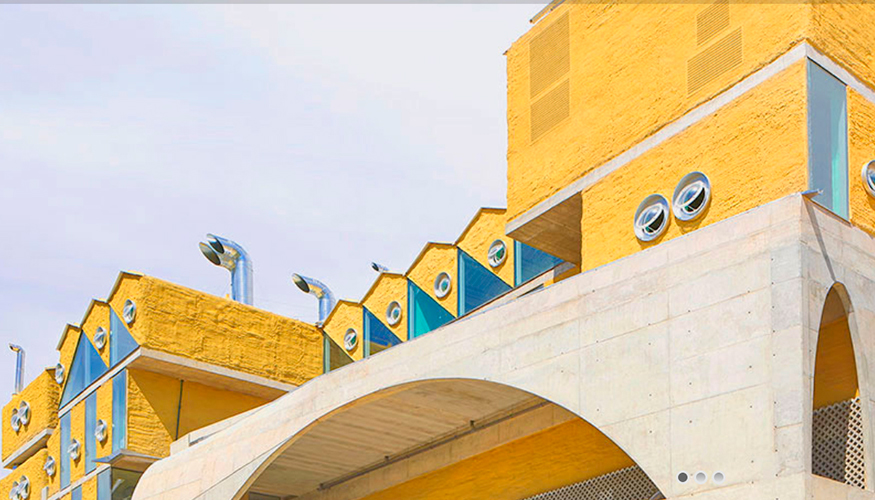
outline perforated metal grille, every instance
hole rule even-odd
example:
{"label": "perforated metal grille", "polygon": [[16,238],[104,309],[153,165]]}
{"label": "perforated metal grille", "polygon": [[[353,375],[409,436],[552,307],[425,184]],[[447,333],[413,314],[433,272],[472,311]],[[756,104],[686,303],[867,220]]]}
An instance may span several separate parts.
{"label": "perforated metal grille", "polygon": [[702,51],[688,61],[688,93],[692,94],[714,79],[741,64],[743,55],[742,50],[742,29],[738,28]]}
{"label": "perforated metal grille", "polygon": [[534,141],[570,115],[569,93],[569,81],[566,80],[532,104],[530,116],[531,124],[531,140]]}
{"label": "perforated metal grille", "polygon": [[813,414],[813,436],[812,465],[814,474],[861,488],[865,488],[865,472],[862,412],[859,397],[816,410]]}
{"label": "perforated metal grille", "polygon": [[532,39],[529,46],[530,78],[530,97],[534,97],[544,91],[568,72],[570,67],[569,36],[569,17],[566,13]]}
{"label": "perforated metal grille", "polygon": [[547,492],[531,497],[526,500],[648,500],[654,497],[659,491],[639,467],[633,466],[585,481]]}
{"label": "perforated metal grille", "polygon": [[700,45],[709,41],[723,30],[729,27],[730,21],[728,0],[719,0],[702,11],[697,16],[697,43]]}

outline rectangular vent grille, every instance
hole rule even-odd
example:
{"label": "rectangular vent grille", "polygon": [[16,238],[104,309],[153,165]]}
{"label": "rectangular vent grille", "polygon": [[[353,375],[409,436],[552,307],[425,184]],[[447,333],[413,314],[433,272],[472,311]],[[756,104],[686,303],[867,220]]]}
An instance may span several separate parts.
{"label": "rectangular vent grille", "polygon": [[531,105],[530,119],[531,121],[531,141],[535,141],[545,133],[569,116],[570,111],[569,102],[569,80],[565,80]]}
{"label": "rectangular vent grille", "polygon": [[709,41],[730,25],[729,8],[728,0],[720,0],[708,7],[697,15],[697,43],[701,45]]}
{"label": "rectangular vent grille", "polygon": [[556,82],[568,72],[570,68],[569,35],[569,15],[566,13],[532,39],[529,46],[529,52],[530,66],[529,70],[530,80],[530,97],[536,96]]}
{"label": "rectangular vent grille", "polygon": [[742,29],[738,28],[692,58],[688,62],[688,94],[692,94],[716,78],[741,64],[743,55],[742,50]]}

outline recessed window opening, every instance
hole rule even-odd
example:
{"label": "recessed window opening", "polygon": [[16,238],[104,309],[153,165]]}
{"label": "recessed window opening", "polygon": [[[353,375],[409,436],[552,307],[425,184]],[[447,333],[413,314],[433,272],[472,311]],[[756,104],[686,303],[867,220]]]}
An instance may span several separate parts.
{"label": "recessed window opening", "polygon": [[442,298],[446,297],[449,293],[451,289],[452,281],[448,273],[442,272],[435,278],[434,285],[434,290],[435,294],[438,298]]}
{"label": "recessed window opening", "polygon": [[344,336],[344,348],[349,352],[353,351],[356,347],[358,343],[358,335],[357,331],[353,328],[349,328],[346,332]]}
{"label": "recessed window opening", "polygon": [[654,194],[647,197],[639,206],[636,212],[634,220],[634,230],[638,239],[642,241],[650,241],[655,239],[665,231],[668,221],[668,203],[664,196],[658,194]]}
{"label": "recessed window opening", "polygon": [[398,301],[391,301],[387,307],[386,312],[386,319],[387,323],[391,326],[395,326],[400,322],[402,315],[403,309]]}
{"label": "recessed window opening", "polygon": [[674,215],[678,220],[685,221],[693,220],[703,214],[710,200],[711,191],[709,179],[702,172],[693,172],[683,177],[674,191],[672,207]]}

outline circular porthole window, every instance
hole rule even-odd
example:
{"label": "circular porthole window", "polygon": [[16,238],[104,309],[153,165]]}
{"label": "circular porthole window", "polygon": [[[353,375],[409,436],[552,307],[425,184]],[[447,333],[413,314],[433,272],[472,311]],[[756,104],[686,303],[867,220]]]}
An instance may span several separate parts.
{"label": "circular porthole window", "polygon": [[16,500],[18,497],[19,484],[17,481],[13,481],[9,493],[9,498],[13,500]]}
{"label": "circular porthole window", "polygon": [[78,440],[73,439],[69,445],[67,451],[71,459],[75,461],[79,459],[80,453],[80,444]]}
{"label": "circular porthole window", "polygon": [[650,241],[655,239],[663,233],[668,225],[669,213],[667,200],[664,196],[657,194],[651,194],[641,203],[636,211],[634,219],[634,231],[637,238],[642,241]]}
{"label": "circular porthole window", "polygon": [[442,298],[446,297],[449,293],[451,289],[452,281],[448,273],[444,272],[440,272],[436,277],[434,283],[434,290],[435,294],[438,298]]}
{"label": "circular porthole window", "polygon": [[862,180],[867,193],[870,197],[875,197],[875,160],[866,163],[863,167],[862,172]]}
{"label": "circular porthole window", "polygon": [[17,497],[22,500],[26,500],[29,496],[30,492],[30,484],[29,480],[26,476],[22,476],[19,480],[17,488]]}
{"label": "circular porthole window", "polygon": [[495,268],[504,263],[507,257],[507,248],[505,242],[497,238],[490,246],[488,250],[488,262],[491,267]]}
{"label": "circular porthole window", "polygon": [[693,172],[683,177],[677,186],[674,192],[672,202],[672,210],[675,216],[678,220],[685,221],[693,220],[701,215],[705,210],[711,198],[711,189],[710,182],[706,175],[700,172]]}
{"label": "circular porthole window", "polygon": [[53,477],[56,472],[56,465],[55,460],[52,456],[48,456],[43,467],[44,471],[49,477]]}
{"label": "circular porthole window", "polygon": [[31,412],[29,404],[25,401],[21,401],[18,410],[18,414],[21,425],[26,425],[30,423]]}
{"label": "circular porthole window", "polygon": [[18,432],[21,428],[21,422],[20,417],[16,408],[13,408],[10,419],[10,425],[14,432]]}
{"label": "circular porthole window", "polygon": [[346,332],[344,336],[344,346],[345,350],[349,352],[353,351],[356,347],[358,343],[358,335],[356,330],[350,327]]}
{"label": "circular porthole window", "polygon": [[103,419],[99,419],[96,424],[94,434],[97,441],[101,443],[105,442],[107,438],[107,424]]}
{"label": "circular porthole window", "polygon": [[386,312],[386,318],[387,322],[390,326],[394,326],[398,324],[401,319],[403,310],[399,302],[395,301],[391,301],[387,307]]}
{"label": "circular porthole window", "polygon": [[64,366],[60,363],[58,363],[55,368],[55,375],[54,373],[55,380],[59,385],[63,384],[65,377],[65,370]]}
{"label": "circular porthole window", "polygon": [[131,299],[127,299],[124,304],[123,309],[123,318],[126,323],[130,325],[135,320],[137,307],[135,303]]}
{"label": "circular porthole window", "polygon": [[94,338],[94,343],[98,350],[103,350],[106,344],[107,334],[106,330],[102,327],[98,327],[95,333]]}

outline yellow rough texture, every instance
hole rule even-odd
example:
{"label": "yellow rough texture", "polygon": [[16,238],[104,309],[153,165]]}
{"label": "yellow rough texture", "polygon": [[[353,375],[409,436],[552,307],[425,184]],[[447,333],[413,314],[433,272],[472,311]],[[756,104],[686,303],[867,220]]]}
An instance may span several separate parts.
{"label": "yellow rough texture", "polygon": [[[804,61],[800,61],[724,108],[639,158],[582,193],[584,213],[581,223],[583,269],[591,269],[631,254],[647,247],[732,216],[786,195],[807,189],[807,172],[806,77]],[[710,177],[712,188],[712,200],[705,214],[695,221],[680,223],[672,217],[664,235],[646,245],[638,241],[631,228],[636,207],[649,193],[660,193],[670,200],[677,182],[692,170],[700,170]]]}
{"label": "yellow rough texture", "polygon": [[631,466],[635,463],[610,440],[583,420],[577,419],[512,442],[365,497],[363,500],[446,500],[469,499],[516,500]]}
{"label": "yellow rough texture", "polygon": [[[268,402],[268,400],[248,395],[222,390],[196,383],[186,381],[182,386],[182,399],[180,425],[178,436],[181,437],[188,433],[260,406]],[[179,381],[175,381],[178,385]]]}
{"label": "yellow rough texture", "polygon": [[[457,249],[454,245],[437,243],[429,243],[419,257],[413,264],[406,274],[410,280],[433,298],[449,312],[455,317],[458,311],[457,300],[458,283],[457,276]],[[451,278],[452,284],[450,292],[443,298],[438,298],[434,292],[434,281],[440,272],[447,272]]]}
{"label": "yellow rough texture", "polygon": [[811,7],[811,20],[808,38],[811,44],[834,60],[838,62],[870,87],[875,87],[875,51],[872,44],[872,28],[875,24],[875,10],[868,2],[851,2],[846,0],[832,1],[817,0]]}
{"label": "yellow rough texture", "polygon": [[49,494],[51,495],[59,491],[60,487],[59,475],[60,465],[60,429],[58,428],[48,440],[46,450],[48,456],[52,456],[54,458],[56,466],[56,474],[52,477],[46,476],[46,483],[49,487]]}
{"label": "yellow rough texture", "polygon": [[[71,420],[71,440],[77,440],[80,445],[80,451],[78,460],[70,460],[71,470],[70,479],[72,484],[85,474],[85,399],[77,404],[70,410]],[[60,460],[58,460],[58,467],[60,466]],[[58,468],[58,475],[61,470]]]}
{"label": "yellow rough texture", "polygon": [[324,331],[339,347],[344,348],[344,338],[345,334],[349,328],[354,328],[358,335],[358,341],[353,351],[346,353],[355,361],[362,359],[363,355],[363,314],[362,305],[348,301],[340,300],[322,326]]}
{"label": "yellow rough texture", "polygon": [[865,190],[861,176],[861,171],[864,165],[875,159],[875,106],[858,93],[848,88],[849,166],[848,178],[850,185],[849,206],[850,204],[850,222],[875,235],[875,201]]}
{"label": "yellow rough texture", "polygon": [[95,475],[95,477],[86,482],[82,484],[81,488],[82,494],[82,500],[97,500],[97,480]]}
{"label": "yellow rough texture", "polygon": [[94,336],[98,327],[104,328],[107,334],[107,341],[102,350],[98,349],[95,343],[95,348],[99,353],[105,364],[110,367],[110,351],[108,339],[109,329],[109,306],[106,302],[93,300],[87,314],[82,323],[81,329],[94,345]]}
{"label": "yellow rough texture", "polygon": [[[407,303],[408,285],[407,278],[399,274],[381,273],[370,290],[362,300],[362,304],[371,312],[402,341],[407,341]],[[402,316],[400,320],[395,326],[391,326],[386,320],[386,311],[389,304],[396,300],[402,308]]]}
{"label": "yellow rough texture", "polygon": [[180,385],[178,380],[164,375],[137,370],[128,369],[128,406],[127,449],[150,456],[159,457],[168,456],[170,444],[174,439],[176,424]]}
{"label": "yellow rough texture", "polygon": [[[514,241],[505,235],[505,225],[508,221],[506,209],[497,209],[485,208],[480,210],[469,225],[456,242],[458,247],[476,260],[486,268],[498,276],[508,285],[514,286]],[[496,239],[501,239],[507,247],[507,257],[503,263],[496,268],[491,267],[488,261],[488,249]]]}
{"label": "yellow rough texture", "polygon": [[[10,401],[2,409],[2,456],[4,460],[35,436],[47,428],[56,428],[58,421],[57,411],[59,399],[58,386],[54,379],[54,369],[44,371],[17,395],[13,395]],[[22,400],[29,404],[31,417],[29,423],[22,426],[17,433],[11,428],[11,420],[12,410],[18,408]]]}
{"label": "yellow rough texture", "polygon": [[5,499],[9,498],[9,493],[14,482],[18,482],[22,476],[26,476],[30,483],[30,499],[39,499],[41,490],[48,484],[48,478],[43,469],[48,452],[44,449],[37,452],[17,468],[9,473],[6,477],[0,479],[0,498]]}
{"label": "yellow rough texture", "polygon": [[97,442],[97,450],[96,457],[104,457],[112,454],[112,379],[97,388],[97,399],[96,416],[98,420],[103,420],[106,424],[107,428],[106,433],[106,438],[104,442]]}
{"label": "yellow rough texture", "polygon": [[233,301],[213,296],[150,277],[127,274],[123,274],[116,290],[107,302],[120,315],[125,299],[132,299],[137,305],[136,319],[129,328],[133,337],[141,346],[192,359],[291,384],[299,385],[322,373],[322,339],[320,331],[313,325],[280,316]]}
{"label": "yellow rough texture", "polygon": [[79,327],[68,324],[65,328],[64,333],[62,336],[63,340],[59,346],[59,362],[64,368],[64,379],[59,389],[59,402],[68,381],[70,370],[77,346],[81,331]]}
{"label": "yellow rough texture", "polygon": [[[614,3],[601,4],[566,2],[511,46],[507,53],[508,83],[508,213],[513,219],[575,180],[636,144],[656,131],[778,57],[803,40],[810,21],[810,6],[798,4],[748,4],[730,3],[730,26],[706,44],[698,46],[696,16],[708,5],[700,4]],[[530,142],[529,40],[566,12],[570,15],[570,117],[534,142]],[[741,64],[718,77],[691,95],[687,94],[687,60],[739,27],[743,30],[743,60]],[[854,25],[871,31],[871,21]],[[866,59],[869,68],[875,67]]]}

